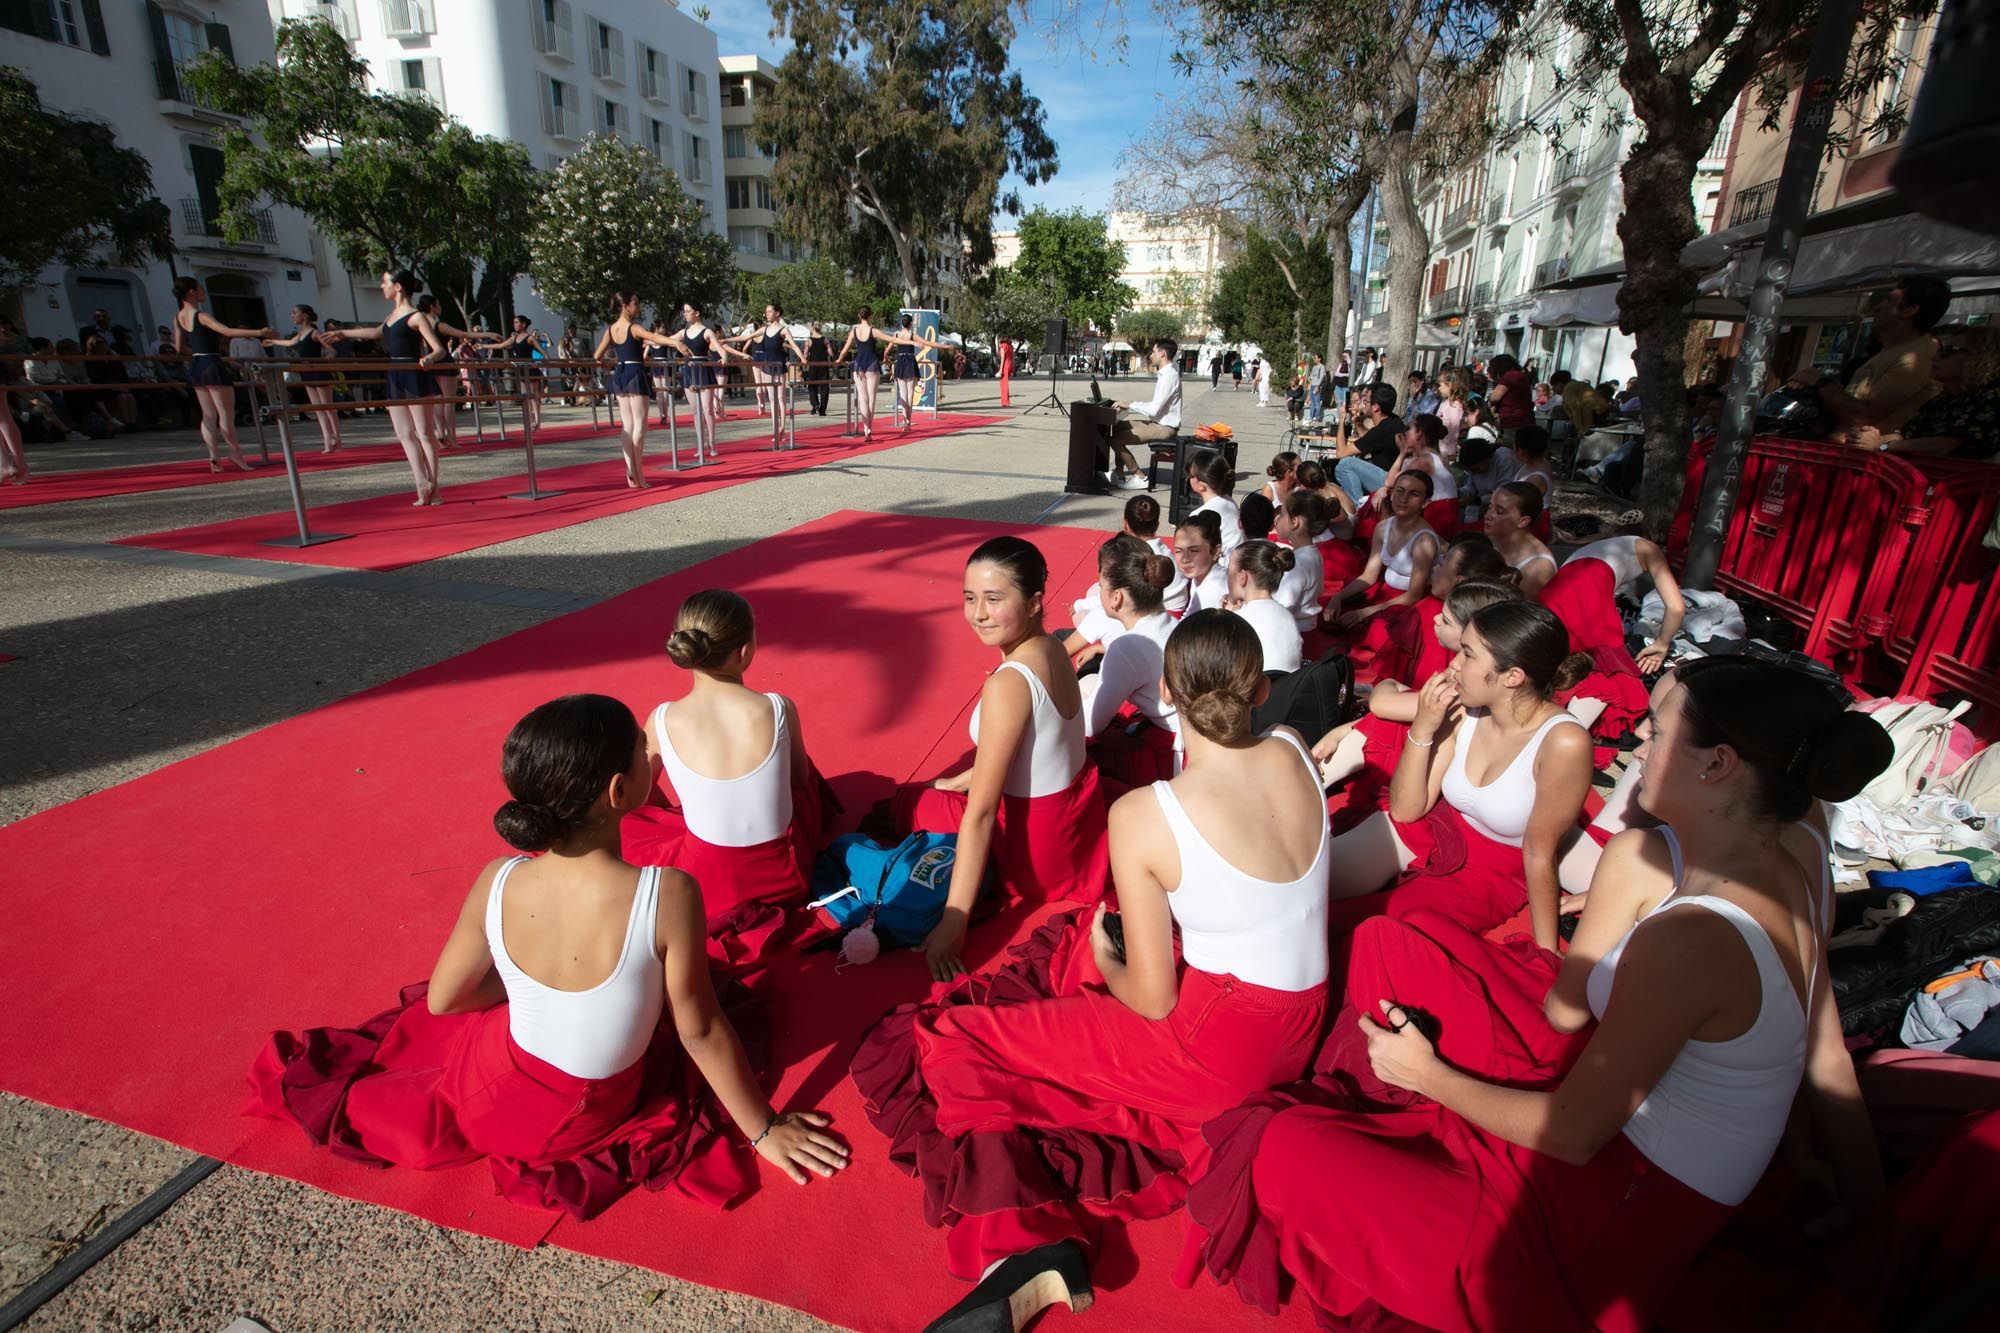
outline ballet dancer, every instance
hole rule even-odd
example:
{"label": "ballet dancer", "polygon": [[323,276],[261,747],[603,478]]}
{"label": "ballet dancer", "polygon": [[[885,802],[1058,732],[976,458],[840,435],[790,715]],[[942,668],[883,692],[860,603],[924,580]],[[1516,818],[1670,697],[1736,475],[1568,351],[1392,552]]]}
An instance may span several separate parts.
{"label": "ballet dancer", "polygon": [[1548,546],[1534,535],[1533,529],[1544,513],[1542,491],[1533,483],[1514,480],[1496,488],[1488,505],[1483,521],[1484,531],[1510,565],[1518,572],[1524,596],[1536,598],[1558,571],[1558,564]]}
{"label": "ballet dancer", "polygon": [[782,310],[776,303],[766,303],[763,324],[732,340],[750,352],[760,413],[773,422],[773,438],[775,443],[782,431],[779,410],[787,368],[787,351],[803,365],[806,358],[784,323]]}
{"label": "ballet dancer", "polygon": [[853,393],[863,440],[872,440],[876,400],[881,377],[882,361],[876,346],[877,339],[885,337],[872,326],[870,307],[864,306],[857,311],[856,320],[836,357],[835,362],[845,362],[851,349],[853,356]]}
{"label": "ballet dancer", "polygon": [[[316,311],[309,305],[297,305],[291,311],[295,332],[291,338],[265,340],[266,347],[294,349],[309,343],[312,350],[301,354],[301,360],[325,360],[329,351],[319,340],[320,328]],[[298,373],[308,401],[316,407],[330,407],[332,401],[331,372],[323,369],[301,369]],[[328,410],[312,412],[322,440],[322,454],[331,455],[343,447],[337,411]]]}
{"label": "ballet dancer", "polygon": [[612,299],[613,321],[601,336],[593,354],[596,360],[614,367],[607,386],[618,407],[627,486],[631,489],[646,489],[652,487],[644,474],[644,447],[648,424],[648,409],[655,390],[643,356],[645,345],[675,347],[672,336],[658,334],[645,327],[639,318],[640,300],[636,292],[617,292]]}
{"label": "ballet dancer", "polygon": [[[658,427],[665,430],[674,424],[674,401],[678,375],[671,363],[671,348],[650,343],[645,349],[646,358],[651,368],[655,405],[659,413]],[[650,326],[652,332],[664,338],[671,334],[665,318],[656,318]]]}
{"label": "ballet dancer", "polygon": [[914,317],[906,314],[901,317],[900,330],[886,338],[886,344],[895,350],[894,375],[896,386],[896,409],[902,430],[908,431],[912,425],[919,380],[918,350],[927,349],[936,352],[947,345],[914,332]]}
{"label": "ballet dancer", "polygon": [[[441,450],[458,449],[456,422],[457,400],[462,390],[470,388],[461,367],[448,371],[438,371],[435,377],[439,393],[439,400],[431,406],[433,429]],[[501,340],[502,334],[473,332],[443,323],[438,317],[439,304],[435,294],[425,293],[416,299],[416,309],[429,319],[440,338],[451,338],[457,346],[485,346]]]}
{"label": "ballet dancer", "polygon": [[487,1158],[500,1194],[588,1220],[636,1187],[668,1187],[720,1209],[746,1196],[756,1185],[744,1144],[799,1184],[846,1167],[850,1153],[816,1110],[775,1113],[713,988],[706,951],[702,890],[682,870],[634,867],[619,856],[621,822],[653,789],[644,733],[623,703],[598,695],[572,695],[542,705],[516,724],[503,747],[502,775],[511,797],[495,812],[493,827],[523,855],[495,859],[475,877],[427,985],[406,988],[401,1004],[361,1029],[275,1034],[251,1069],[254,1114],[297,1121],[313,1140],[369,1164],[438,1169]]}
{"label": "ballet dancer", "polygon": [[678,350],[686,359],[684,370],[685,386],[692,401],[696,444],[695,464],[719,462],[719,455],[715,439],[715,424],[719,415],[720,384],[716,368],[732,358],[749,363],[751,358],[730,346],[703,322],[702,308],[696,302],[685,302],[682,308],[683,328],[658,345]]}
{"label": "ballet dancer", "polygon": [[184,276],[176,279],[172,287],[179,306],[174,317],[174,346],[176,353],[188,357],[187,381],[198,399],[201,413],[201,434],[207,450],[210,472],[219,473],[223,470],[217,450],[226,449],[230,462],[246,473],[254,469],[243,457],[234,422],[234,386],[223,354],[228,340],[240,338],[261,340],[278,336],[274,328],[244,329],[224,325],[200,308],[206,296],[195,278]]}
{"label": "ballet dancer", "polygon": [[511,376],[520,393],[520,404],[525,427],[531,431],[540,429],[544,386],[544,371],[537,362],[548,357],[550,344],[547,337],[534,328],[531,320],[522,314],[512,317],[512,332],[491,343],[491,350],[514,361]]}
{"label": "ballet dancer", "polygon": [[428,399],[435,395],[436,383],[429,367],[447,354],[432,320],[418,311],[414,302],[421,292],[414,274],[406,270],[381,274],[380,294],[393,305],[388,317],[372,329],[350,326],[323,331],[319,336],[323,346],[342,341],[378,341],[387,360],[415,365],[415,369],[389,369],[383,379],[389,419],[414,474],[417,494],[416,507],[440,504],[438,447],[429,403],[412,404],[393,400]]}

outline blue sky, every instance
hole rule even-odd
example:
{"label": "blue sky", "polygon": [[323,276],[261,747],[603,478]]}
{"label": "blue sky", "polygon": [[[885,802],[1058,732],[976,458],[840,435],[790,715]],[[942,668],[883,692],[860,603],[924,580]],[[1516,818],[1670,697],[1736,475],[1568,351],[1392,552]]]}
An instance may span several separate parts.
{"label": "blue sky", "polygon": [[[1093,212],[1109,211],[1115,203],[1119,153],[1151,123],[1163,99],[1184,95],[1185,82],[1174,73],[1170,59],[1173,48],[1146,0],[1129,0],[1123,22],[1128,41],[1122,54],[1114,46],[1115,32],[1091,33],[1052,45],[1045,26],[1025,26],[1016,40],[1012,58],[1033,93],[1043,101],[1048,128],[1056,143],[1059,168],[1054,180],[1031,189],[1021,187],[1023,209],[1039,204],[1054,208],[1080,207]],[[765,0],[705,0],[712,11],[708,26],[717,33],[721,54],[759,54],[776,65],[782,58],[786,44],[769,38],[770,10]],[[683,0],[684,8],[693,9],[700,0]]]}

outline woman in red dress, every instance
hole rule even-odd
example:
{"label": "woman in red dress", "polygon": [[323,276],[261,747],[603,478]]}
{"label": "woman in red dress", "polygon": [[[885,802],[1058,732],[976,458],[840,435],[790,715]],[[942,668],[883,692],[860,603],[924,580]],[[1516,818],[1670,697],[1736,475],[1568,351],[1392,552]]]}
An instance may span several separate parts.
{"label": "woman in red dress", "polygon": [[1059,897],[1091,905],[1103,898],[1109,879],[1105,807],[1096,769],[1087,759],[1082,695],[1066,649],[1043,625],[1048,566],[1038,549],[1020,537],[1002,536],[986,541],[971,554],[964,576],[964,614],[975,635],[1000,654],[1000,667],[988,676],[970,721],[975,757],[970,768],[930,783],[904,786],[895,795],[896,824],[904,829],[958,834],[952,880],[942,918],[924,942],[933,977],[947,981],[964,971],[960,952],[989,859],[1007,897],[1040,902]]}
{"label": "woman in red dress", "polygon": [[1015,347],[1011,339],[1001,339],[998,351],[998,378],[999,402],[1002,407],[1011,406],[1011,379],[1016,359]]}
{"label": "woman in red dress", "polygon": [[1326,883],[1330,841],[1324,808],[1303,742],[1285,728],[1253,736],[1250,710],[1269,693],[1255,631],[1229,611],[1193,612],[1168,639],[1163,680],[1187,731],[1187,762],[1181,775],[1120,798],[1110,822],[1120,913],[1080,911],[1054,921],[997,976],[968,978],[935,1004],[906,1006],[888,1015],[864,1041],[852,1068],[872,1121],[892,1137],[891,1158],[924,1180],[927,1219],[948,1228],[951,1271],[981,1285],[929,1329],[936,1333],[1015,1328],[1046,1304],[1065,1299],[1076,1310],[1090,1299],[1084,1249],[1106,1218],[1157,1216],[1173,1208],[1207,1161],[1199,1126],[1244,1099],[1302,1074],[1322,1035],[1327,1000]]}
{"label": "woman in red dress", "polygon": [[[1588,702],[1569,704],[1600,739],[1615,740],[1632,731],[1646,710],[1646,691],[1641,674],[1660,671],[1685,615],[1685,603],[1662,548],[1641,537],[1630,535],[1597,541],[1574,552],[1542,590],[1539,600],[1559,617],[1570,634],[1572,651],[1589,654],[1593,669],[1575,690],[1580,701],[1601,701],[1587,716]],[[1636,655],[1628,649],[1618,599],[1622,593],[1636,599],[1648,582],[1658,591],[1664,612],[1659,634]]]}
{"label": "woman in red dress", "polygon": [[[700,882],[718,961],[741,964],[761,956],[773,942],[786,905],[803,902],[828,817],[838,813],[839,805],[807,754],[796,704],[784,696],[750,690],[743,682],[758,649],[753,611],[746,599],[726,589],[698,591],[681,605],[666,648],[668,659],[692,676],[686,697],[657,707],[647,720],[647,749],[656,784],[648,804],[623,821],[624,858],[638,866],[676,866]],[[671,803],[661,784],[679,801]]]}
{"label": "woman in red dress", "polygon": [[1577,828],[1593,768],[1588,732],[1551,699],[1567,660],[1567,637],[1551,612],[1530,603],[1504,600],[1472,614],[1450,668],[1425,683],[1391,779],[1388,812],[1373,816],[1338,839],[1332,888],[1335,898],[1359,896],[1396,884],[1385,910],[1397,918],[1434,911],[1477,933],[1494,928],[1528,905],[1536,945],[1554,951],[1560,897],[1557,868],[1563,842]]}
{"label": "woman in red dress", "polygon": [[[1368,561],[1358,576],[1328,598],[1323,616],[1334,631],[1359,637],[1349,651],[1357,679],[1371,683],[1380,677],[1378,659],[1385,647],[1412,634],[1410,623],[1422,614],[1417,608],[1426,596],[1431,575],[1442,547],[1437,535],[1422,516],[1433,486],[1429,473],[1420,470],[1403,473],[1388,490],[1390,517],[1374,529]],[[1360,603],[1352,610],[1341,609],[1348,602]]]}
{"label": "woman in red dress", "polygon": [[1799,1100],[1844,1209],[1864,1211],[1883,1191],[1879,1158],[1833,1001],[1824,948],[1832,908],[1826,844],[1808,818],[1815,801],[1849,798],[1885,766],[1893,750],[1881,728],[1808,679],[1768,664],[1717,657],[1693,663],[1661,699],[1645,743],[1640,802],[1668,827],[1619,835],[1545,1009],[1553,1029],[1590,1033],[1565,1072],[1494,1036],[1494,1014],[1407,924],[1371,922],[1347,991],[1373,1080],[1404,1103],[1365,1110],[1346,1089],[1324,1082],[1232,1112],[1206,1128],[1217,1163],[1190,1198],[1210,1271],[1236,1281],[1247,1301],[1274,1310],[1281,1264],[1325,1319],[1416,1323],[1433,1329],[1635,1333],[1651,1328],[1695,1254],[1762,1177]]}
{"label": "woman in red dress", "polygon": [[[755,1183],[743,1142],[799,1183],[844,1167],[848,1152],[816,1111],[775,1114],[713,989],[704,950],[702,896],[696,881],[678,870],[639,869],[619,857],[620,822],[645,801],[653,780],[644,735],[625,705],[599,695],[573,695],[542,705],[514,727],[503,750],[503,777],[512,796],[495,814],[495,829],[525,855],[493,861],[477,877],[428,982],[405,987],[399,1004],[358,1028],[275,1033],[253,1067],[251,1113],[294,1120],[336,1155],[371,1164],[436,1169],[488,1158],[499,1192],[516,1201],[591,1218],[636,1186],[675,1189],[720,1208],[745,1196]],[[724,1116],[744,1138],[731,1141]]]}

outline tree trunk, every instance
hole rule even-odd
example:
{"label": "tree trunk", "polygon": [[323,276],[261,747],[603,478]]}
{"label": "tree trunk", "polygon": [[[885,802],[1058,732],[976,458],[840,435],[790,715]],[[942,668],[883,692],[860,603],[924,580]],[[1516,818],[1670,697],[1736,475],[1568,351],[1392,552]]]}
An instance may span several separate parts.
{"label": "tree trunk", "polygon": [[1634,147],[1622,171],[1625,210],[1618,223],[1627,269],[1619,294],[1621,328],[1635,335],[1645,457],[1642,503],[1646,536],[1663,542],[1680,499],[1689,440],[1685,371],[1688,310],[1697,293],[1697,276],[1680,264],[1681,249],[1698,234],[1690,195],[1697,149],[1685,148],[1688,133],[1674,133],[1675,127],[1649,123],[1646,138]]}
{"label": "tree trunk", "polygon": [[1326,364],[1328,375],[1332,375],[1346,349],[1346,321],[1352,299],[1352,274],[1353,252],[1351,227],[1360,202],[1358,198],[1333,215],[1328,232],[1328,243],[1332,269],[1329,321],[1326,338]]}
{"label": "tree trunk", "polygon": [[1429,239],[1415,202],[1412,178],[1415,105],[1413,97],[1407,110],[1395,117],[1391,133],[1383,146],[1379,180],[1383,215],[1389,229],[1389,258],[1386,297],[1389,325],[1382,357],[1382,381],[1400,391],[1413,364],[1423,278],[1429,257]]}

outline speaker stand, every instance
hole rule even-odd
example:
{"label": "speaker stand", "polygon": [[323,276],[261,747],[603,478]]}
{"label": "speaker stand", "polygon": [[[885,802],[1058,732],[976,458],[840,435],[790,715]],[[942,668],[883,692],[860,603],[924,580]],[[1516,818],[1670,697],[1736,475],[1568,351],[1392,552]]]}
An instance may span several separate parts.
{"label": "speaker stand", "polygon": [[1041,399],[1024,410],[1024,414],[1047,408],[1055,408],[1065,419],[1069,415],[1067,407],[1058,396],[1058,370],[1052,366],[1050,391]]}

